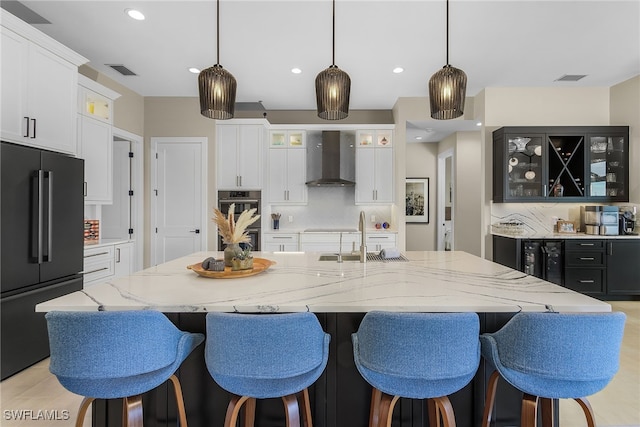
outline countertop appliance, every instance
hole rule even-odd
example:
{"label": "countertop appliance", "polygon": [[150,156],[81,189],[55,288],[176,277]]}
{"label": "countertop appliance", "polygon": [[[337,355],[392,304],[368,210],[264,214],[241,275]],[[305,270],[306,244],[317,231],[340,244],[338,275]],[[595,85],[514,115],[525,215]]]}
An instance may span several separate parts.
{"label": "countertop appliance", "polygon": [[619,233],[618,207],[614,206],[581,206],[581,228],[586,234],[597,235],[618,235]]}
{"label": "countertop appliance", "polygon": [[1,186],[0,205],[0,225],[1,245],[0,260],[1,360],[1,374],[2,380],[49,356],[49,349],[47,329],[43,313],[35,313],[35,304],[81,289],[83,264],[84,160],[53,152],[2,142],[0,148]]}
{"label": "countertop appliance", "polygon": [[532,240],[523,242],[523,271],[528,274],[562,286],[563,272],[563,260],[562,241],[548,241]]}
{"label": "countertop appliance", "polygon": [[619,233],[626,235],[636,235],[638,234],[635,230],[637,212],[637,208],[634,206],[620,206],[619,209]]}
{"label": "countertop appliance", "polygon": [[[261,215],[261,191],[218,191],[218,208],[224,215],[228,214],[231,204],[234,204],[234,217],[236,221],[241,213],[245,210],[256,209],[255,215]],[[261,218],[252,224],[246,230],[250,240],[252,251],[261,251]],[[218,251],[224,250],[225,246],[220,235],[218,235]]]}

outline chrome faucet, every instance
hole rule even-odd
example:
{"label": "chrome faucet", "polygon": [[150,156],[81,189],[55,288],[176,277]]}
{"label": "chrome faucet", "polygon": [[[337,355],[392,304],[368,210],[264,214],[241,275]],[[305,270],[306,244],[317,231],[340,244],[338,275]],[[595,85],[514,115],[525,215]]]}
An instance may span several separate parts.
{"label": "chrome faucet", "polygon": [[361,233],[360,257],[360,263],[365,263],[367,260],[366,236],[366,230],[365,215],[364,211],[361,210],[359,220],[359,230]]}
{"label": "chrome faucet", "polygon": [[340,232],[339,237],[339,250],[337,256],[337,261],[338,263],[342,263],[343,262],[342,257],[342,240],[343,234],[344,233]]}

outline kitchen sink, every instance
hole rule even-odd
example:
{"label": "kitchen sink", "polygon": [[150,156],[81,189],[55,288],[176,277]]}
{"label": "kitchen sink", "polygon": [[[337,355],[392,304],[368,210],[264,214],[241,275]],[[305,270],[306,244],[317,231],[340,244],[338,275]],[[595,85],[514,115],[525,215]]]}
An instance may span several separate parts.
{"label": "kitchen sink", "polygon": [[[319,256],[319,261],[337,261],[338,259],[338,254],[323,254]],[[342,254],[342,260],[345,261],[359,261],[360,259],[360,255],[358,254],[351,254],[347,253],[349,254]]]}

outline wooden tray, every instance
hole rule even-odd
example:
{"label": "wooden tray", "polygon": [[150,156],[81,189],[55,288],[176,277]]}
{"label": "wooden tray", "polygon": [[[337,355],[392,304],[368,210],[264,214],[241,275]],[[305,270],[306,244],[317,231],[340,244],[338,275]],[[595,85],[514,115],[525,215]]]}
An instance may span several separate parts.
{"label": "wooden tray", "polygon": [[268,269],[272,265],[276,264],[276,262],[267,259],[259,258],[253,258],[253,269],[249,270],[242,270],[232,271],[230,267],[225,267],[225,271],[214,271],[204,270],[201,263],[199,263],[187,266],[187,268],[193,271],[202,277],[220,279],[229,279],[247,277],[258,274]]}

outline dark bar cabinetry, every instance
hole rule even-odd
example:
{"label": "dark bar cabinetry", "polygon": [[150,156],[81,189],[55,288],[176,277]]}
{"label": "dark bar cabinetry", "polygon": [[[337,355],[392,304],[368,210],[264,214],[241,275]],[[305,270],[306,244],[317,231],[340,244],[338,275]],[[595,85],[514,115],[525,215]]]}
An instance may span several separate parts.
{"label": "dark bar cabinetry", "polygon": [[[600,299],[637,299],[640,293],[640,238],[596,238],[534,239],[493,235],[493,261],[506,266]],[[548,247],[549,243],[560,242],[551,251]],[[559,278],[557,274],[560,268],[562,276]],[[546,255],[543,248],[547,248]],[[548,256],[553,253],[553,258]]]}

